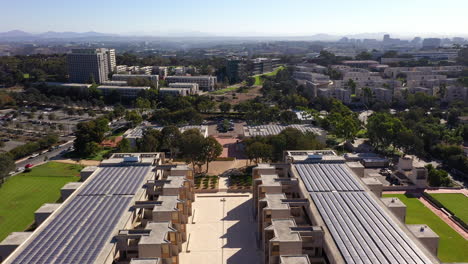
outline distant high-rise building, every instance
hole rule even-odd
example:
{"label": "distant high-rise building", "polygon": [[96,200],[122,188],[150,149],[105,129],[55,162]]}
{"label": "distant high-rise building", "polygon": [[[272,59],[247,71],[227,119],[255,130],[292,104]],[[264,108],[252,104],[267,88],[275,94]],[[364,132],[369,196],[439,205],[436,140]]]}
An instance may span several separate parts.
{"label": "distant high-rise building", "polygon": [[104,82],[108,80],[108,75],[115,67],[116,62],[115,59],[115,50],[101,48],[99,49],[76,49],[72,50],[72,53],[68,54],[67,58],[69,77],[69,82],[84,83],[89,83],[93,82],[100,83]]}
{"label": "distant high-rise building", "polygon": [[109,68],[109,72],[111,72],[115,71],[116,65],[116,58],[115,49],[108,49],[106,52],[108,63]]}
{"label": "distant high-rise building", "polygon": [[411,42],[411,43],[416,45],[420,45],[422,41],[421,37],[415,37]]}
{"label": "distant high-rise building", "polygon": [[385,34],[383,38],[383,42],[389,42],[391,39],[389,34]]}
{"label": "distant high-rise building", "polygon": [[435,49],[440,47],[441,45],[441,39],[439,38],[426,38],[423,40],[422,47],[424,49]]}

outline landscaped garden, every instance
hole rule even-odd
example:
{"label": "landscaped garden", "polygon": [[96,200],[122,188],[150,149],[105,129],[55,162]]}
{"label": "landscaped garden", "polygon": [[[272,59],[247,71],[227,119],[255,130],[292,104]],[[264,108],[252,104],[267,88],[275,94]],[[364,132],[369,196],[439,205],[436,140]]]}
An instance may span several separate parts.
{"label": "landscaped garden", "polygon": [[465,253],[468,252],[468,241],[466,240],[424,205],[416,198],[403,194],[388,194],[384,197],[398,197],[407,207],[406,224],[423,224],[429,226],[433,231],[439,235],[440,239],[438,253],[438,258],[443,262],[468,262],[468,255]]}
{"label": "landscaped garden", "polygon": [[252,175],[250,174],[243,174],[241,175],[231,175],[229,178],[229,188],[237,190],[250,189],[252,185]]}
{"label": "landscaped garden", "polygon": [[60,190],[66,183],[79,180],[79,172],[83,166],[72,164],[66,164],[55,162],[50,162],[36,167],[34,166],[30,172],[25,172],[9,178],[0,188],[0,241],[2,240],[12,232],[19,231],[23,231],[29,227],[34,221],[34,212],[45,203],[52,203],[57,202],[60,198]]}
{"label": "landscaped garden", "polygon": [[428,194],[431,196],[441,203],[441,204],[466,223],[468,223],[468,197],[462,194],[450,193],[444,194],[446,193],[431,193],[433,194]]}
{"label": "landscaped garden", "polygon": [[210,190],[217,189],[218,187],[218,176],[200,175],[202,176],[196,176],[195,179],[195,188],[199,190]]}

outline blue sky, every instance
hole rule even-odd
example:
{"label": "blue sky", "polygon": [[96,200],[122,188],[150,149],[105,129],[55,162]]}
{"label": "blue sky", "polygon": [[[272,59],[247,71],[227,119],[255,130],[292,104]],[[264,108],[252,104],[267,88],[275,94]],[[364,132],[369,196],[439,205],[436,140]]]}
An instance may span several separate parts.
{"label": "blue sky", "polygon": [[342,34],[373,32],[382,32],[425,35],[435,33],[468,35],[468,0],[258,0],[107,0],[1,0],[2,4],[0,21],[0,31],[18,29],[30,32],[59,31],[94,31],[110,33],[139,34],[164,34],[168,32],[202,32],[221,35],[302,35],[319,33]]}

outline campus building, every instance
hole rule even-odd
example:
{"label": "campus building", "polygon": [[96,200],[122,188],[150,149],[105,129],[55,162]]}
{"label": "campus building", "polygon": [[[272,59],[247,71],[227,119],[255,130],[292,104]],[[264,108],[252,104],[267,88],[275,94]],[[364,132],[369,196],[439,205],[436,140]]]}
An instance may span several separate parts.
{"label": "campus building", "polygon": [[217,78],[214,76],[167,76],[165,80],[166,80],[169,85],[173,83],[194,83],[198,84],[200,89],[207,91],[211,91],[215,89],[215,85],[217,82]]}
{"label": "campus building", "polygon": [[178,255],[182,250],[182,243],[188,238],[184,228],[191,211],[191,205],[194,200],[192,171],[185,165],[165,165],[163,153],[117,153],[102,162],[100,166],[83,170],[82,175],[83,183],[72,186],[65,186],[62,193],[67,195],[62,204],[47,204],[36,212],[36,219],[41,222],[35,231],[29,232],[14,233],[0,244],[0,256],[5,263],[57,263],[125,263],[178,264]]}
{"label": "campus building", "polygon": [[127,86],[123,86],[105,85],[101,85],[96,88],[101,91],[102,91],[103,95],[106,96],[110,95],[114,92],[115,92],[120,96],[124,98],[136,98],[141,91],[151,89],[151,87]]}
{"label": "campus building", "polygon": [[[142,138],[145,131],[145,130],[150,129],[162,130],[165,127],[157,126],[137,126],[137,127],[130,129],[129,129],[124,133],[123,137],[129,140],[130,144],[132,147],[136,147],[138,139]],[[200,132],[204,137],[208,137],[208,126],[182,126],[178,128],[181,133],[182,133],[190,129],[198,129]]]}
{"label": "campus building", "polygon": [[100,48],[98,49],[74,49],[71,53],[67,55],[67,60],[69,76],[69,81],[77,83],[93,83],[91,82],[101,83],[108,80],[108,75],[112,72],[115,67],[115,50]]}
{"label": "campus building", "polygon": [[355,173],[355,168],[347,163],[345,159],[331,151],[297,151],[285,151],[284,157],[285,163],[277,164],[260,164],[252,170],[254,182],[253,191],[254,214],[258,223],[258,242],[263,252],[263,263],[274,264],[297,263],[440,263],[437,258],[438,238],[434,232],[425,226],[417,225],[405,225],[406,207],[396,198],[380,198],[382,185]]}

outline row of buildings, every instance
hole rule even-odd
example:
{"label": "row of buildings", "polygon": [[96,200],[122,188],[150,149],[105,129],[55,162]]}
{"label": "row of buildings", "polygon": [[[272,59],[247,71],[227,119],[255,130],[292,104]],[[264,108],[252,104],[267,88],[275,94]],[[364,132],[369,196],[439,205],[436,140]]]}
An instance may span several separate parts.
{"label": "row of buildings", "polygon": [[82,182],[69,183],[62,188],[62,204],[47,204],[37,210],[35,215],[37,228],[32,232],[14,232],[0,243],[0,262],[5,263],[88,263],[175,264],[179,263],[178,255],[182,250],[182,243],[187,240],[186,224],[192,212],[192,204],[195,200],[192,171],[185,165],[170,165],[165,163],[163,153],[118,153],[103,161],[99,167],[87,167],[81,171]]}
{"label": "row of buildings", "polygon": [[[294,78],[306,86],[306,93],[312,97],[318,97],[335,98],[346,103],[351,103],[352,99],[362,101],[366,101],[373,100],[388,103],[390,103],[394,100],[405,101],[405,94],[421,92],[431,96],[438,96],[444,101],[448,102],[459,101],[468,101],[468,88],[461,85],[458,81],[457,76],[466,68],[462,66],[412,67],[389,67],[386,65],[379,64],[375,61],[346,61],[341,65],[334,65],[329,68],[340,74],[341,78],[332,80],[324,67],[313,64],[300,64],[296,66],[296,70],[293,74]],[[367,91],[363,89],[368,87]]]}
{"label": "row of buildings", "polygon": [[270,264],[350,263],[437,263],[438,236],[429,228],[423,225],[405,225],[406,207],[398,198],[381,198],[382,184],[375,179],[363,177],[361,168],[330,151],[286,151],[284,164],[260,164],[253,169],[253,206],[258,228],[257,239],[260,247],[263,251],[263,263]]}
{"label": "row of buildings", "polygon": [[[174,76],[168,76],[168,67],[156,66],[150,66],[142,67],[136,66],[116,65],[115,49],[97,48],[99,49],[74,49],[67,57],[69,76],[70,83],[92,83],[103,84],[100,88],[105,92],[112,90],[122,91],[123,96],[128,96],[142,89],[147,89],[147,87],[143,88],[138,88],[125,85],[124,81],[128,82],[131,78],[143,78],[148,79],[155,84],[157,89],[159,79],[165,79],[169,86],[162,89],[163,93],[175,93],[180,95],[195,94],[200,90],[210,91],[215,89],[215,85],[218,79],[214,76],[187,76],[183,74],[179,74]],[[183,85],[181,88],[181,84],[193,84],[198,87]]]}

